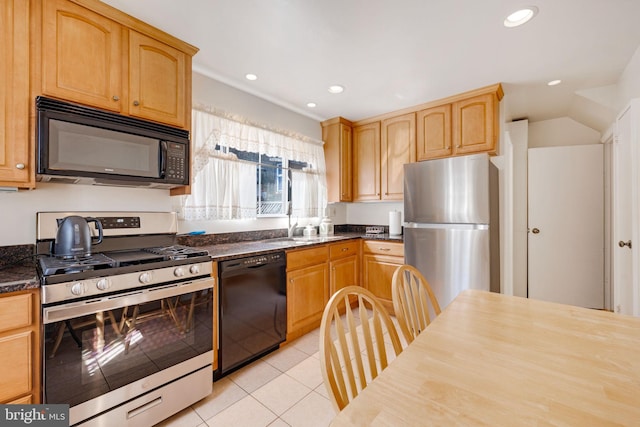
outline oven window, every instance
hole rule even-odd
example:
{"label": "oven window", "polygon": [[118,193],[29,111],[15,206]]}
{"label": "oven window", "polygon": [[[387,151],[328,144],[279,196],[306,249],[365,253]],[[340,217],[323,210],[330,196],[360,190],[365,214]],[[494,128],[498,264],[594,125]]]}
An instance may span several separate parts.
{"label": "oven window", "polygon": [[50,403],[65,403],[74,406],[212,350],[213,322],[212,288],[182,295],[116,309],[45,325],[45,363],[44,376],[45,402]]}

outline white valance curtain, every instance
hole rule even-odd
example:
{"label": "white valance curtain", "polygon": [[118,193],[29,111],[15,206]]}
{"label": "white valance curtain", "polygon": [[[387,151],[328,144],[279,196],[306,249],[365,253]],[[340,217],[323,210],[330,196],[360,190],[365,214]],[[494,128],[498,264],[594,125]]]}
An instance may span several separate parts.
{"label": "white valance curtain", "polygon": [[231,148],[248,152],[259,153],[310,164],[310,168],[303,171],[293,171],[292,206],[292,215],[300,217],[317,217],[323,212],[326,205],[326,175],[323,149],[321,143],[296,135],[292,135],[263,128],[202,109],[192,110],[192,144],[194,152],[192,169],[194,176],[191,195],[181,197],[180,215],[182,219],[190,220],[240,219],[257,218],[257,205],[256,164],[248,161],[238,160],[234,154],[225,151]]}

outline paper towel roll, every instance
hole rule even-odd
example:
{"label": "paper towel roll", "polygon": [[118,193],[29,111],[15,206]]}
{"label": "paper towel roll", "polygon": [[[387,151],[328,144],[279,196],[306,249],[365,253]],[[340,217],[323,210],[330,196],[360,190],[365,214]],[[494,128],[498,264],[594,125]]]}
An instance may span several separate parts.
{"label": "paper towel roll", "polygon": [[389,235],[398,235],[402,234],[401,221],[401,211],[389,211]]}

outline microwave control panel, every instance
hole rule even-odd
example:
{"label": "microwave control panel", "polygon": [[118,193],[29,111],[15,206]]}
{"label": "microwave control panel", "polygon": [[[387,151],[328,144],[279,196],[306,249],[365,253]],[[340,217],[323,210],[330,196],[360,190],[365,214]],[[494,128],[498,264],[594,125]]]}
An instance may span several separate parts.
{"label": "microwave control panel", "polygon": [[166,178],[172,181],[182,183],[186,181],[187,177],[186,164],[186,145],[172,142],[167,142],[166,172]]}

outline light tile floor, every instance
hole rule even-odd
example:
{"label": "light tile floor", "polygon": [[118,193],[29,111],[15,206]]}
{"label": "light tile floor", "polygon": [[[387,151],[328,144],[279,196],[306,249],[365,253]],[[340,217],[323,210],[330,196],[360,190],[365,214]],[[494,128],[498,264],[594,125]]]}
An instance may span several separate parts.
{"label": "light tile floor", "polygon": [[241,369],[215,382],[212,394],[157,425],[156,427],[218,427],[223,426],[246,427],[319,427],[328,426],[335,415],[322,378],[319,355],[319,330],[317,329]]}
{"label": "light tile floor", "polygon": [[217,426],[256,427],[275,427],[284,426],[317,427],[328,426],[335,414],[323,383],[318,353],[319,341],[319,333],[317,329],[291,343],[251,364],[215,382],[213,386],[213,393],[204,399],[157,425],[157,427],[210,427]]}

